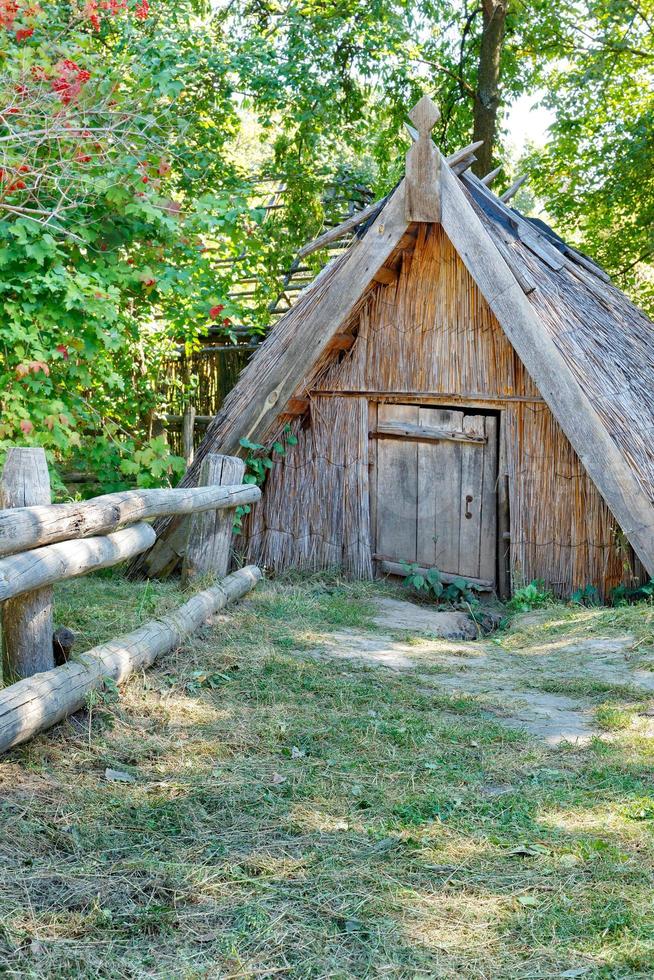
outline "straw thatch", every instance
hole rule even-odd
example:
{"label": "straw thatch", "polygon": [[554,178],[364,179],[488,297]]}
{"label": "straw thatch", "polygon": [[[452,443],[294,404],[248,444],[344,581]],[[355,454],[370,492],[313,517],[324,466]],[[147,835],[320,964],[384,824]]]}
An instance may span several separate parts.
{"label": "straw thatch", "polygon": [[475,184],[470,180],[471,199],[494,242],[509,240],[513,254],[536,280],[539,287],[528,296],[541,321],[590,398],[595,408],[650,500],[654,501],[654,349],[652,343],[654,324],[630,300],[590,263],[578,264],[576,254],[541,222],[533,223],[535,232],[543,228],[545,239],[559,255],[563,266],[556,270],[538,258],[520,238],[510,221],[515,213],[506,208],[506,217],[483,208],[487,197],[475,191]]}
{"label": "straw thatch", "polygon": [[[491,308],[441,226],[423,223],[412,227],[385,264],[386,282],[365,281],[346,321],[337,329],[351,332],[355,340],[348,352],[324,350],[304,377],[297,377],[294,397],[308,400],[309,410],[291,422],[299,441],[285,459],[278,459],[268,479],[263,501],[247,521],[241,545],[248,559],[272,568],[341,566],[349,575],[369,577],[374,569],[369,496],[369,406],[379,402],[427,404],[496,412],[500,418],[500,483],[507,485],[511,575],[514,583],[540,577],[561,596],[591,583],[603,594],[620,582],[640,580],[644,572],[606,503],[508,339]],[[654,355],[648,343],[653,327],[596,265],[560,240],[545,225],[525,219],[467,173],[459,178],[466,196],[579,385],[647,498],[654,501]],[[212,425],[184,482],[192,483],[203,454],[232,446],[238,417],[264,387],[272,366],[284,360],[300,325],[328,290],[337,288],[346,253],[322,272],[255,354]],[[289,421],[282,407],[258,438],[265,442],[277,438]]]}

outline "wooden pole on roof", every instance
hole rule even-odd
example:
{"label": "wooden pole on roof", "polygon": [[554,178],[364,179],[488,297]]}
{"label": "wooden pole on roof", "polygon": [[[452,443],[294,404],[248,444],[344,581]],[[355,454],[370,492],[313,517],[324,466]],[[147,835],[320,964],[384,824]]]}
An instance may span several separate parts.
{"label": "wooden pole on roof", "polygon": [[499,198],[504,203],[508,202],[517,192],[527,179],[529,175],[525,174],[518,177],[515,181]]}
{"label": "wooden pole on roof", "polygon": [[428,96],[423,96],[408,115],[418,132],[418,138],[409,149],[406,160],[405,205],[405,215],[407,222],[433,222],[440,223],[441,217],[440,186],[440,155],[431,138],[431,131],[440,117],[439,109]]}
{"label": "wooden pole on roof", "polygon": [[503,168],[500,165],[480,179],[482,184],[489,187],[500,173]]}

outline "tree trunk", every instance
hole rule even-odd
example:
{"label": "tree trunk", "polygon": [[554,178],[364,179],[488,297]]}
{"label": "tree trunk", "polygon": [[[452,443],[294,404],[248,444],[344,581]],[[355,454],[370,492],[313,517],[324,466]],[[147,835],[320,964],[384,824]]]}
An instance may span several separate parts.
{"label": "tree trunk", "polygon": [[483,0],[483,23],[478,70],[478,79],[474,103],[474,121],[473,140],[484,140],[483,144],[476,152],[477,160],[472,169],[479,177],[487,174],[492,168],[497,125],[497,114],[500,101],[499,86],[502,47],[504,39],[508,0]]}

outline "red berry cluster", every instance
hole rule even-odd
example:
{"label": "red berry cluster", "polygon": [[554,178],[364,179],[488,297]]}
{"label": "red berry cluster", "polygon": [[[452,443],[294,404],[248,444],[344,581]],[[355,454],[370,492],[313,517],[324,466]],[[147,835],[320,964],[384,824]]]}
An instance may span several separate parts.
{"label": "red berry cluster", "polygon": [[13,23],[19,12],[18,5],[14,0],[0,0],[0,27],[10,30],[13,26]]}
{"label": "red berry cluster", "polygon": [[[35,16],[39,11],[38,5],[26,5],[18,0],[0,0],[0,27],[9,30],[13,30],[15,20],[19,17],[28,19]],[[28,24],[22,23],[15,28],[15,37],[18,44],[32,36],[34,32],[34,28]]]}
{"label": "red berry cluster", "polygon": [[59,97],[64,104],[68,104],[79,97],[84,85],[91,78],[91,74],[76,63],[68,59],[58,62],[55,67],[59,73],[50,83],[52,89]]}
{"label": "red berry cluster", "polygon": [[[224,304],[217,304],[219,305],[212,306],[209,311],[209,315],[210,319],[215,320],[219,318],[224,309]],[[230,326],[231,322],[230,318],[226,317],[222,321],[223,325]]]}
{"label": "red berry cluster", "polygon": [[[95,31],[100,30],[103,16],[115,17],[128,8],[128,0],[85,0],[81,13]],[[149,0],[138,0],[134,9],[134,16],[140,20],[146,20],[149,14]]]}
{"label": "red berry cluster", "polygon": [[86,0],[83,7],[82,12],[85,18],[91,25],[94,30],[100,30],[102,13],[106,13],[111,17],[116,16],[127,8],[127,0]]}
{"label": "red berry cluster", "polygon": [[0,185],[2,185],[2,189],[9,193],[19,190],[25,190],[27,185],[22,178],[16,178],[15,173],[24,174],[30,172],[30,168],[26,165],[20,165],[12,172],[0,167]]}

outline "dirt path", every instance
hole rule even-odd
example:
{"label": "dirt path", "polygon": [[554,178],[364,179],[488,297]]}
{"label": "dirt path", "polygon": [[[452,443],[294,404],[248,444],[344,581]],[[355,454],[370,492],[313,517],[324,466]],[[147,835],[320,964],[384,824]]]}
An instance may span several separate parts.
{"label": "dirt path", "polygon": [[[517,652],[507,648],[501,632],[494,637],[473,641],[439,637],[440,633],[458,629],[450,614],[431,610],[406,601],[382,598],[374,600],[377,611],[374,622],[380,631],[342,630],[324,636],[312,655],[358,661],[396,671],[415,671],[424,681],[425,689],[437,692],[461,693],[477,697],[485,710],[508,727],[521,728],[552,746],[564,742],[582,744],[598,733],[593,718],[598,694],[620,690],[633,694],[654,694],[654,653],[641,650],[631,633],[579,640],[556,636]],[[513,629],[547,617],[540,614],[529,614],[518,620]]]}

